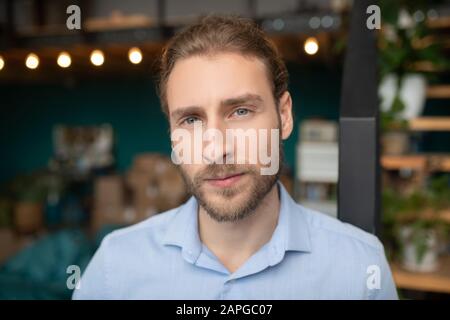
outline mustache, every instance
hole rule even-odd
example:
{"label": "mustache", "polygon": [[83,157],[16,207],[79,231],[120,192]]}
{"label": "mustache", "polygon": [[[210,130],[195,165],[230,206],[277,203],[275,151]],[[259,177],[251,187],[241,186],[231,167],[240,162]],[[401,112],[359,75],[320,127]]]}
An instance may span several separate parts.
{"label": "mustache", "polygon": [[212,179],[216,179],[239,174],[248,173],[253,173],[257,170],[251,166],[246,165],[224,164],[211,164],[206,167],[197,175],[195,180],[198,182],[205,180]]}

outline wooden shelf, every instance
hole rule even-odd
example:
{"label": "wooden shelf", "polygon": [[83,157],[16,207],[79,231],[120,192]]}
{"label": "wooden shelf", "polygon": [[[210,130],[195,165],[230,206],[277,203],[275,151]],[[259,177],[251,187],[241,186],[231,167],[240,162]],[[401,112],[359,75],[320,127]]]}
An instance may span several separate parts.
{"label": "wooden shelf", "polygon": [[422,155],[401,155],[397,156],[385,155],[381,157],[381,164],[384,169],[391,170],[409,169],[416,170],[424,170],[426,166],[427,160],[426,156]]}
{"label": "wooden shelf", "polygon": [[450,172],[450,155],[430,155],[429,158],[429,166],[431,171],[435,171]]}
{"label": "wooden shelf", "polygon": [[410,169],[411,170],[427,170],[433,172],[437,171],[446,172],[450,172],[450,154],[417,154],[413,155],[383,155],[381,158],[381,165],[383,169],[390,170]]}
{"label": "wooden shelf", "polygon": [[445,117],[437,116],[433,117],[430,116],[426,117],[419,117],[415,119],[410,120],[409,125],[410,130],[415,131],[450,131],[450,117]]}
{"label": "wooden shelf", "polygon": [[450,98],[450,85],[432,85],[434,86],[429,86],[426,93],[428,98],[439,99],[441,99]]}
{"label": "wooden shelf", "polygon": [[[441,67],[437,67],[432,63],[429,61],[418,61],[412,65],[412,69],[417,72],[436,72],[434,73],[444,72],[448,70],[448,68]],[[428,92],[427,95],[428,97]]]}
{"label": "wooden shelf", "polygon": [[391,268],[394,280],[398,288],[423,291],[446,293],[450,293],[450,254],[441,258],[439,268],[436,272],[428,273],[419,273],[407,271],[402,268],[396,263],[391,263]]}
{"label": "wooden shelf", "polygon": [[427,211],[422,214],[422,217],[428,219],[433,219],[436,217],[440,220],[445,222],[450,223],[450,209],[448,210],[443,210],[434,214],[433,213],[432,211]]}
{"label": "wooden shelf", "polygon": [[400,215],[397,219],[400,221],[414,221],[419,216],[421,219],[426,220],[436,220],[444,222],[450,224],[450,209],[442,210],[438,212],[437,212],[431,209],[421,212],[419,215],[415,214],[409,215],[403,214],[405,215]]}
{"label": "wooden shelf", "polygon": [[427,24],[428,27],[431,28],[437,29],[450,28],[450,17],[438,17],[440,18],[432,19],[428,19]]}
{"label": "wooden shelf", "polygon": [[157,24],[150,18],[144,15],[134,15],[132,16],[124,16],[101,18],[93,18],[87,19],[84,26],[88,31],[95,32],[99,32],[119,30],[127,29],[140,28],[151,28]]}

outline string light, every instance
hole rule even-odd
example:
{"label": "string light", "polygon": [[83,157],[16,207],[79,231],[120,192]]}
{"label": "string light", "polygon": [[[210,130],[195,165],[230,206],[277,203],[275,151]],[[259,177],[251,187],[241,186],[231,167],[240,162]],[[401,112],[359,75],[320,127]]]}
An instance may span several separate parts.
{"label": "string light", "polygon": [[57,64],[62,68],[66,68],[70,66],[72,61],[71,60],[71,56],[66,52],[61,52],[58,57],[57,60]]}
{"label": "string light", "polygon": [[90,60],[92,64],[96,66],[100,66],[103,65],[105,59],[104,56],[103,52],[100,50],[93,50],[90,56]]}
{"label": "string light", "polygon": [[128,55],[130,62],[134,64],[139,64],[142,60],[142,53],[140,49],[136,47],[134,47],[129,50]]}
{"label": "string light", "polygon": [[313,37],[308,37],[310,38],[307,38],[304,44],[304,51],[309,55],[313,55],[317,53],[319,49],[319,45],[317,39]]}
{"label": "string light", "polygon": [[27,68],[32,69],[36,69],[39,65],[39,58],[36,54],[32,53],[29,53],[27,57],[25,63]]}

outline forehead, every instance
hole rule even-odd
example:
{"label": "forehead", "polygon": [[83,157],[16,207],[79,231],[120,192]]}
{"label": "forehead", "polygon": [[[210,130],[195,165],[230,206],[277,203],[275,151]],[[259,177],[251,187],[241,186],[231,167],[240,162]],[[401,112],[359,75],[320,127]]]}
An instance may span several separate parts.
{"label": "forehead", "polygon": [[247,57],[237,53],[221,53],[210,56],[193,56],[177,61],[168,79],[167,86],[167,99],[169,112],[173,112],[176,108],[194,105],[203,107],[217,105],[221,100],[247,93],[257,94],[261,96],[265,102],[272,99],[272,91],[268,76],[266,67],[260,59],[252,57]]}

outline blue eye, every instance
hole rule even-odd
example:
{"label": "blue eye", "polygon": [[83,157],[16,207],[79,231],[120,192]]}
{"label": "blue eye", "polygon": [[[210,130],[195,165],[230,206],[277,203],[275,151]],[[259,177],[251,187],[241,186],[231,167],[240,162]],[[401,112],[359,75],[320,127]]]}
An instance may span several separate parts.
{"label": "blue eye", "polygon": [[234,113],[239,116],[244,116],[248,114],[249,112],[249,110],[244,108],[240,108],[236,110],[235,111]]}
{"label": "blue eye", "polygon": [[189,117],[185,118],[187,119],[184,119],[182,123],[190,125],[194,124],[196,121],[200,121],[200,119],[196,117],[192,116]]}

